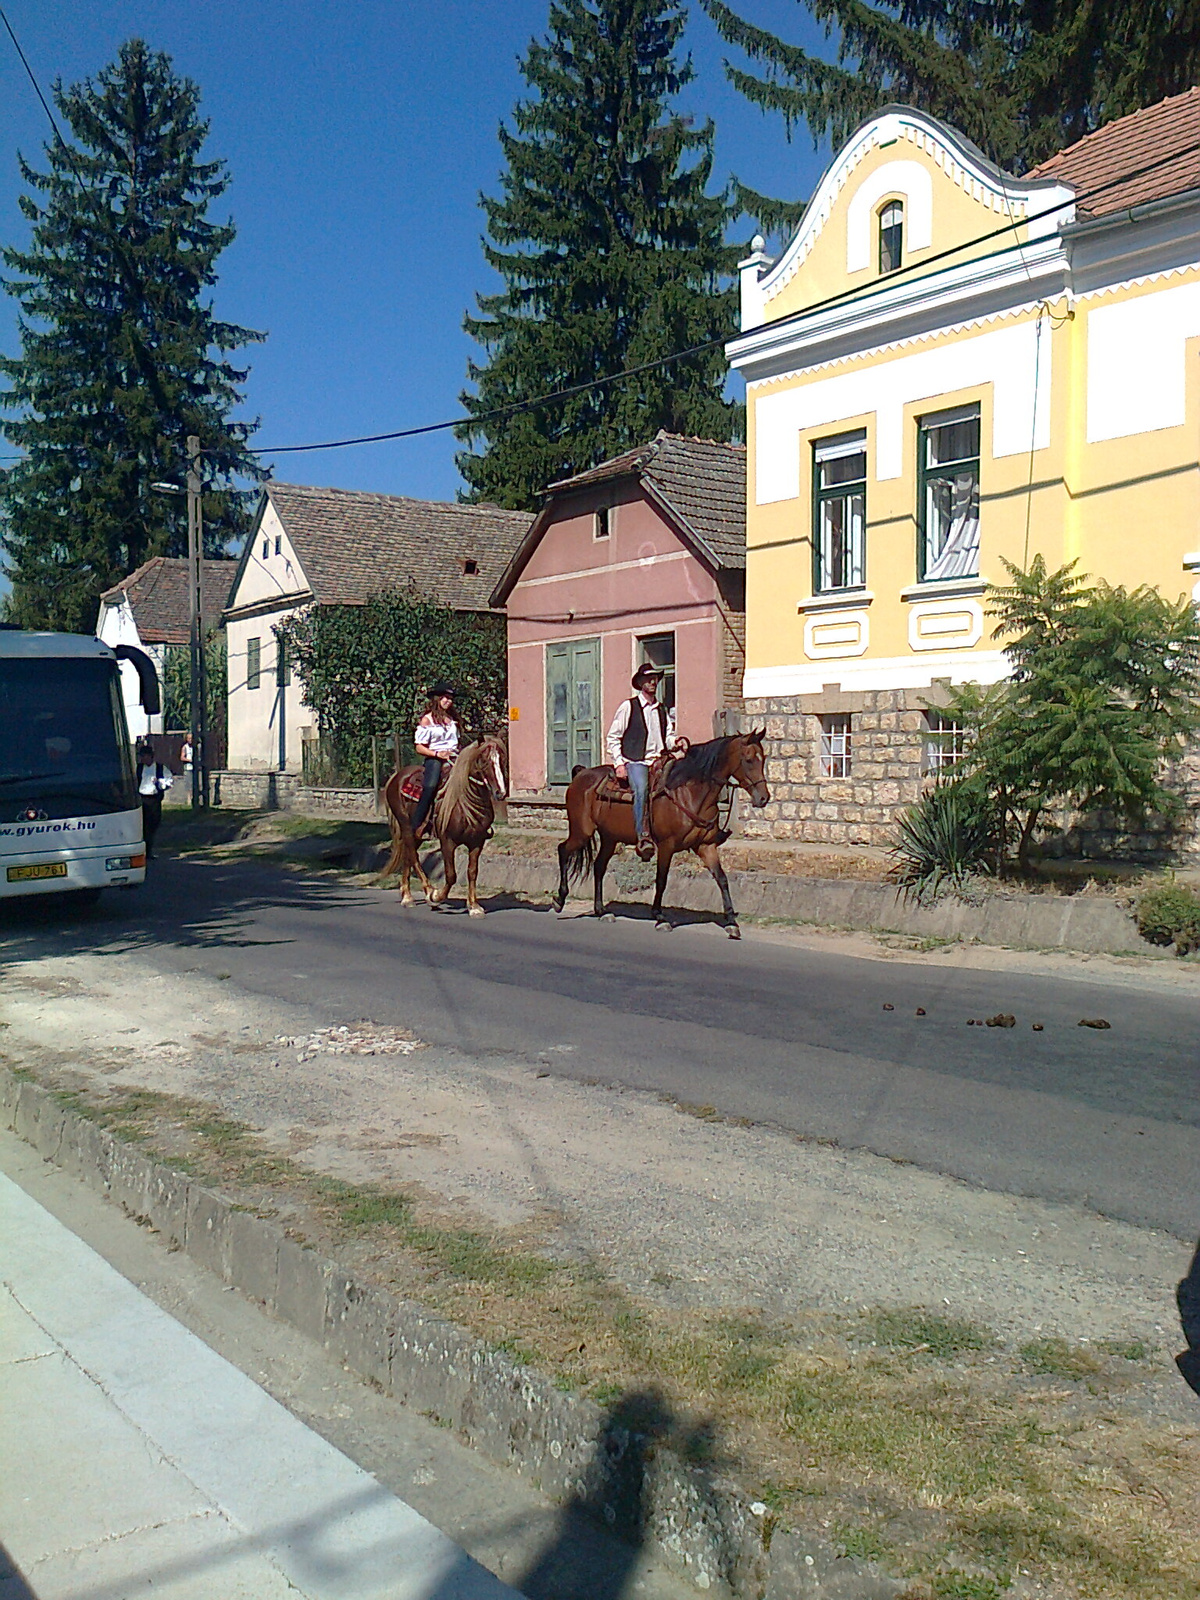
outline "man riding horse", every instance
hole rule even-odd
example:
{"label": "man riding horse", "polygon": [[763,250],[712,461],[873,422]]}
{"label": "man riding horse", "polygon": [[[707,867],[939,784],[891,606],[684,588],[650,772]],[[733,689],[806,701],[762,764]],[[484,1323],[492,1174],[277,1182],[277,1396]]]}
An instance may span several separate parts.
{"label": "man riding horse", "polygon": [[616,777],[627,781],[632,792],[638,856],[643,860],[651,860],[656,850],[649,824],[649,785],[651,763],[674,747],[675,715],[658,700],[657,692],[662,673],[649,662],[638,668],[630,683],[636,694],[619,706],[607,734],[607,752],[615,770]]}

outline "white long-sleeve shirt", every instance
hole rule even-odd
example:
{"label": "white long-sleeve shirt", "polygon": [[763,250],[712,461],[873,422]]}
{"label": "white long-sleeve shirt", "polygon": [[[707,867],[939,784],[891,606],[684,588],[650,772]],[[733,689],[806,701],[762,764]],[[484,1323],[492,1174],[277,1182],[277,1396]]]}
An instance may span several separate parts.
{"label": "white long-sleeve shirt", "polygon": [[[621,750],[621,741],[629,725],[631,710],[630,699],[621,702],[608,731],[606,742],[608,756],[614,766],[623,764],[625,760]],[[664,744],[659,716],[651,712],[659,703],[656,698],[647,699],[643,690],[640,694],[646,724],[647,736],[645,760],[650,762],[663,752]],[[675,711],[667,709],[667,743],[673,739],[675,732]]]}
{"label": "white long-sleeve shirt", "polygon": [[457,723],[453,720],[443,723],[437,721],[427,714],[421,720],[414,733],[414,745],[428,749],[432,755],[445,759],[457,755],[459,747],[459,737]]}

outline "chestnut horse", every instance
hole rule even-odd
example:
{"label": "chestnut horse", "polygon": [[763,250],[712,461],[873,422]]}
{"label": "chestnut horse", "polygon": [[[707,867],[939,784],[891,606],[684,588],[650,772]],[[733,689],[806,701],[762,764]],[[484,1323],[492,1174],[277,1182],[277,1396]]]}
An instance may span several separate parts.
{"label": "chestnut horse", "polygon": [[[769,801],[763,750],[765,730],[719,738],[697,745],[669,768],[665,789],[651,801],[650,814],[657,851],[656,889],[653,907],[657,926],[668,926],[661,907],[673,856],[681,850],[692,849],[711,874],[721,891],[726,929],[732,939],[741,936],[719,852],[719,795],[730,780],[746,791],[756,809]],[[636,845],[632,803],[601,799],[597,790],[612,768],[591,768],[577,772],[565,793],[570,835],[558,848],[561,884],[552,902],[560,913],[566,904],[569,883],[581,881],[590,866],[594,873],[594,915],[604,916],[603,877],[618,843]]]}
{"label": "chestnut horse", "polygon": [[400,788],[407,777],[420,773],[421,767],[408,767],[394,772],[382,789],[387,806],[393,849],[381,876],[386,877],[399,870],[402,874],[402,907],[414,904],[409,881],[415,868],[429,905],[444,904],[456,882],[455,859],[457,847],[464,846],[469,850],[467,872],[467,910],[472,917],[485,914],[476,892],[479,856],[494,823],[494,800],[504,798],[506,791],[503,744],[494,736],[483,736],[460,752],[438,795],[431,816],[433,831],[440,844],[444,870],[444,883],[440,890],[432,886],[421,865],[411,819],[417,803],[403,796]]}

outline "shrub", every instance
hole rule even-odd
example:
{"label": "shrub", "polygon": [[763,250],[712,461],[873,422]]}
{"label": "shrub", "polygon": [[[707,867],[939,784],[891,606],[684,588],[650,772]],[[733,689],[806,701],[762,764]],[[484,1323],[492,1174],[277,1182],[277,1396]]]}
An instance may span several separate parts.
{"label": "shrub", "polygon": [[897,860],[891,875],[919,904],[931,901],[943,892],[961,889],[970,877],[991,871],[997,848],[997,830],[994,810],[986,796],[973,784],[953,781],[937,785],[897,818],[897,842],[891,849]]}
{"label": "shrub", "polygon": [[1139,933],[1151,943],[1162,945],[1174,944],[1177,954],[1182,955],[1200,949],[1200,897],[1193,890],[1173,882],[1156,884],[1145,891],[1138,900],[1136,911]]}

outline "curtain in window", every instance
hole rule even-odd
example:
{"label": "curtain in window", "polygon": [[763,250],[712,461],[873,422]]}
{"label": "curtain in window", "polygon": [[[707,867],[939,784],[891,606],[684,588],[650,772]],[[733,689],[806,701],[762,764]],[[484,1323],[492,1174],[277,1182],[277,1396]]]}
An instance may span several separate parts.
{"label": "curtain in window", "polygon": [[928,484],[930,549],[924,575],[925,580],[967,577],[977,575],[979,551],[979,502],[977,473],[969,471],[950,479],[934,480]]}

